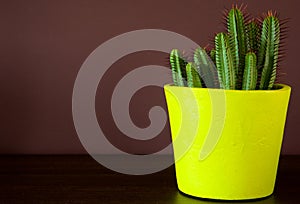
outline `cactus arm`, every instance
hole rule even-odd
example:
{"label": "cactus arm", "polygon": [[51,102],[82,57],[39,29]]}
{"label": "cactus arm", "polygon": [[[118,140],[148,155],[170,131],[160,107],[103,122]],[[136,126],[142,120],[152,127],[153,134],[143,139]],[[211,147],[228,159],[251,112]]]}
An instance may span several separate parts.
{"label": "cactus arm", "polygon": [[243,14],[239,9],[235,8],[234,8],[229,11],[227,20],[229,37],[230,48],[232,52],[233,60],[236,73],[236,80],[238,88],[240,88],[240,86],[242,78],[244,66],[244,62],[246,50],[245,26]]}
{"label": "cactus arm", "polygon": [[228,89],[235,89],[236,81],[234,65],[234,61],[232,55],[231,56],[232,53],[229,46],[228,37],[225,33],[220,33],[215,36],[216,55],[216,65],[217,69],[221,88]]}
{"label": "cactus arm", "polygon": [[204,82],[206,87],[211,88],[219,88],[219,86],[216,82],[217,80],[217,76],[216,69],[215,65],[207,54],[205,50],[205,49],[199,47],[199,48],[196,49],[194,53],[194,60],[196,67],[197,72],[199,73]]}
{"label": "cactus arm", "polygon": [[213,49],[210,51],[210,55],[211,59],[213,62],[214,64],[216,61],[216,51],[217,50]]}
{"label": "cactus arm", "polygon": [[228,69],[225,69],[225,75],[226,85],[226,89],[236,89],[236,76],[234,66],[234,62],[231,55],[231,51],[228,47],[227,50],[227,57],[228,65]]}
{"label": "cactus arm", "polygon": [[250,52],[246,54],[245,61],[245,67],[244,71],[242,89],[245,90],[255,90],[257,81],[257,69],[256,65],[257,61],[256,56],[254,52]]}
{"label": "cactus arm", "polygon": [[[186,72],[185,71],[182,67],[183,65],[183,60],[178,50],[177,49],[173,49],[170,54],[170,61],[172,72],[172,76],[174,84],[174,85],[179,86],[185,86],[184,79],[183,75],[184,75],[182,71]],[[184,68],[185,70],[185,67]]]}
{"label": "cactus arm", "polygon": [[186,66],[187,82],[188,87],[200,87],[200,88],[202,87],[200,78],[198,73],[193,63],[188,63]]}
{"label": "cactus arm", "polygon": [[246,27],[246,36],[247,52],[251,52],[251,51],[256,53],[257,51],[258,53],[258,42],[260,38],[260,29],[257,24],[253,19],[252,21],[247,24]]}
{"label": "cactus arm", "polygon": [[223,34],[220,33],[215,36],[215,40],[216,54],[216,65],[218,74],[218,78],[220,83],[220,88],[225,88],[225,73],[224,62],[225,60],[223,59],[224,55],[224,53],[223,53],[225,48],[224,48],[225,46]]}
{"label": "cactus arm", "polygon": [[272,14],[268,14],[270,15],[268,16],[264,19],[263,24],[264,25],[262,34],[261,38],[265,39],[265,44],[260,46],[265,46],[265,53],[263,62],[259,62],[264,64],[261,73],[260,84],[259,88],[262,89],[272,89],[275,81],[278,58],[279,47],[280,35],[280,27],[278,18],[272,15]]}
{"label": "cactus arm", "polygon": [[257,64],[258,72],[258,76],[261,76],[261,73],[264,66],[266,52],[268,40],[268,33],[269,21],[268,21],[265,19],[262,24],[261,34],[259,47],[258,54],[258,60]]}

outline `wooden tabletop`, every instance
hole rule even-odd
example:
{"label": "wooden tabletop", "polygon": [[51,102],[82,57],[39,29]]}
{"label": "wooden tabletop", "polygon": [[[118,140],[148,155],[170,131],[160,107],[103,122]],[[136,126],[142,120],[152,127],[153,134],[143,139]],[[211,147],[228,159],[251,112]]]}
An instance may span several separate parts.
{"label": "wooden tabletop", "polygon": [[[178,192],[175,179],[174,166],[154,174],[141,176],[133,176],[116,173],[103,167],[95,161],[90,156],[0,156],[0,204],[37,203],[103,203],[107,204],[114,203],[134,204],[138,203],[169,204],[173,203],[178,204],[202,204],[221,203],[216,201],[197,199],[186,196]],[[281,156],[275,191],[273,195],[265,199],[242,203],[272,203],[296,204],[300,203],[300,156]]]}

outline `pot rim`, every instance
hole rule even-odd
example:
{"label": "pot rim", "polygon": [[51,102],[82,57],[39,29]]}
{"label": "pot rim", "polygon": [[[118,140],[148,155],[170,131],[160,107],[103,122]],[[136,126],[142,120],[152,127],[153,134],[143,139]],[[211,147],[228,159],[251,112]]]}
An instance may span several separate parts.
{"label": "pot rim", "polygon": [[274,87],[276,87],[276,89],[266,90],[232,90],[216,88],[206,88],[190,87],[186,87],[176,86],[173,84],[165,84],[163,89],[171,87],[177,89],[182,89],[199,90],[204,90],[221,91],[230,92],[234,92],[239,93],[237,92],[243,93],[247,92],[248,93],[258,93],[267,92],[269,93],[281,91],[287,91],[291,90],[291,86],[284,84],[280,84],[274,84]]}

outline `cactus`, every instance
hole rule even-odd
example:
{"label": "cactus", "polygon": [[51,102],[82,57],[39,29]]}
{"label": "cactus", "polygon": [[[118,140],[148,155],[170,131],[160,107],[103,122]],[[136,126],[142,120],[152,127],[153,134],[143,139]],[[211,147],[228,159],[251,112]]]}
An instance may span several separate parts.
{"label": "cactus", "polygon": [[245,61],[245,66],[243,78],[242,89],[245,90],[253,90],[256,88],[257,78],[257,69],[256,65],[257,61],[256,56],[254,52],[250,52],[246,54]]}
{"label": "cactus", "polygon": [[235,9],[234,7],[228,12],[227,23],[228,27],[230,50],[231,48],[234,65],[234,66],[236,73],[236,84],[238,89],[242,88],[241,87],[241,81],[244,68],[244,61],[246,50],[246,40],[245,36],[246,36],[245,26],[243,13],[236,7]]}
{"label": "cactus", "polygon": [[217,75],[215,71],[215,65],[211,58],[210,58],[206,52],[206,50],[202,48],[197,48],[194,53],[194,60],[196,67],[197,71],[200,75],[206,87],[211,88],[219,88],[219,86],[217,82]]}
{"label": "cactus", "polygon": [[172,70],[172,74],[174,85],[179,86],[185,86],[186,76],[185,68],[187,63],[186,62],[183,58],[180,53],[177,49],[173,49],[170,54],[170,62]]}
{"label": "cactus", "polygon": [[234,66],[234,62],[233,58],[232,53],[229,46],[229,41],[228,36],[224,33],[218,33],[215,38],[216,56],[216,65],[217,69],[221,88],[228,89],[235,89],[236,83],[236,74]]}
{"label": "cactus", "polygon": [[216,61],[216,57],[215,59],[216,54],[216,50],[214,49],[213,48],[210,52],[210,56],[212,61],[215,63]]}
{"label": "cactus", "polygon": [[280,29],[279,22],[278,18],[273,15],[272,12],[269,12],[267,17],[263,20],[261,39],[259,52],[258,53],[258,66],[261,77],[260,80],[259,89],[272,89],[273,87],[276,76],[276,71],[278,59],[279,46],[280,36]]}
{"label": "cactus", "polygon": [[[246,90],[263,89],[272,89],[276,78],[277,67],[279,55],[280,37],[280,23],[276,13],[269,11],[265,18],[261,21],[255,19],[248,21],[241,9],[234,5],[231,10],[227,13],[226,19],[227,23],[227,33],[217,33],[214,41],[216,49],[212,49],[208,55],[205,49],[199,48],[194,51],[194,63],[187,63],[182,57],[178,50],[172,50],[170,57],[174,83],[175,85],[182,86],[186,85],[195,87],[205,86],[209,88],[238,89]],[[249,22],[245,25],[245,21]],[[188,84],[184,81],[187,80]]]}
{"label": "cactus", "polygon": [[201,89],[202,85],[198,72],[197,72],[194,64],[192,63],[188,63],[186,66],[187,82],[188,87],[200,87]]}
{"label": "cactus", "polygon": [[247,48],[247,52],[253,52],[257,53],[258,51],[259,46],[260,32],[261,32],[260,29],[255,20],[251,20],[246,26],[246,38]]}

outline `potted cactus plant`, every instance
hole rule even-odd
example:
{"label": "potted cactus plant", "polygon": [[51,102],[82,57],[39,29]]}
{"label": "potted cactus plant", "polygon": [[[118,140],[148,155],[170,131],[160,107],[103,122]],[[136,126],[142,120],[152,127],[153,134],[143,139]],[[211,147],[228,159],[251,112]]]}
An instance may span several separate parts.
{"label": "potted cactus plant", "polygon": [[194,51],[193,60],[189,60],[179,51],[175,49],[170,53],[170,62],[174,84],[164,86],[168,110],[174,151],[176,176],[178,189],[185,194],[203,198],[230,200],[254,199],[268,196],[273,193],[275,182],[291,88],[287,85],[275,83],[278,63],[281,57],[282,39],[284,35],[283,23],[279,20],[276,12],[268,12],[258,19],[248,20],[243,8],[234,7],[226,12],[227,31],[215,35],[214,48],[209,51],[208,49],[198,48]]}

